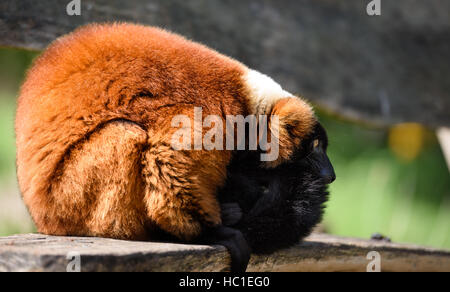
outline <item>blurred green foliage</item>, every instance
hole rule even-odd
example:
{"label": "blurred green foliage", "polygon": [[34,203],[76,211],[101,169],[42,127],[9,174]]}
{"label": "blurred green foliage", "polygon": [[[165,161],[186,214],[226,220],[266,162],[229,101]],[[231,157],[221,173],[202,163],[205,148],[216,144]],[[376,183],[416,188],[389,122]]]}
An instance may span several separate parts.
{"label": "blurred green foliage", "polygon": [[16,99],[21,83],[25,75],[26,70],[37,53],[26,51],[10,49],[0,49],[0,236],[20,233],[33,232],[34,230],[26,211],[21,202],[20,196],[15,183],[15,143],[14,126]]}
{"label": "blurred green foliage", "polygon": [[15,115],[13,115],[15,106],[14,99],[6,94],[2,93],[0,96],[0,161],[0,175],[4,175],[11,171],[11,166],[13,166],[15,158],[14,139],[14,132],[10,130],[12,129],[14,124],[13,120]]}
{"label": "blurred green foliage", "polygon": [[387,144],[387,131],[383,130],[369,129],[335,119],[325,115],[321,115],[321,120],[328,132],[330,143],[328,152],[336,171],[337,179],[330,187],[331,195],[324,221],[325,227],[332,234],[368,238],[374,233],[379,232],[395,241],[440,247],[450,248],[450,181],[449,172],[439,145],[433,133],[428,133],[425,148],[416,160],[409,162],[405,162],[396,157]]}
{"label": "blurred green foliage", "polygon": [[[337,179],[331,186],[331,195],[324,221],[326,231],[333,234],[369,238],[372,233],[379,232],[398,242],[412,243],[450,249],[450,181],[449,173],[439,146],[433,134],[429,132],[425,148],[417,159],[408,163],[400,161],[388,147],[386,129],[370,129],[346,122],[322,113],[320,118],[328,132],[330,140],[329,155],[335,167]],[[14,177],[15,173],[14,119],[15,99],[25,72],[36,53],[16,50],[2,49],[0,53],[0,183],[7,177]],[[0,203],[0,235],[4,235],[30,231],[29,225],[22,225],[1,216],[2,212],[7,206]],[[17,192],[12,193],[4,192],[0,184],[0,201],[9,196],[19,196]]]}
{"label": "blurred green foliage", "polygon": [[30,64],[36,53],[9,49],[2,49],[0,52],[0,133],[0,175],[4,175],[10,172],[14,164],[15,159],[14,136],[14,125],[15,97],[19,89],[20,83],[24,76],[26,69]]}

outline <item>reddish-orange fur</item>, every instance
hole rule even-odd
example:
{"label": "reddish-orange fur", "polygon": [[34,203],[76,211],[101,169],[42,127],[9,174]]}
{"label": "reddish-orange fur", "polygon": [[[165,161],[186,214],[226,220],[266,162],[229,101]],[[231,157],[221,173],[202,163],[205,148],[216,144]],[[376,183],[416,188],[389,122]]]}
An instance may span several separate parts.
{"label": "reddish-orange fur", "polygon": [[[19,98],[16,122],[17,146],[17,173],[24,200],[40,232],[59,235],[81,235],[131,239],[150,239],[153,228],[158,227],[182,239],[189,240],[200,234],[202,225],[213,226],[221,224],[220,209],[215,196],[216,190],[224,181],[231,153],[227,151],[176,151],[171,148],[171,135],[176,130],[170,127],[172,117],[182,113],[192,118],[194,106],[203,107],[203,115],[248,115],[247,90],[242,80],[245,66],[205,47],[160,29],[128,24],[88,25],[54,42],[35,63],[29,72]],[[288,140],[289,133],[280,132],[283,141]],[[289,103],[289,114],[296,107]],[[290,149],[292,143],[283,142]]]}
{"label": "reddish-orange fur", "polygon": [[279,142],[279,156],[277,160],[265,163],[269,167],[275,167],[281,163],[290,159],[295,150],[300,144],[302,139],[312,131],[314,125],[317,121],[315,117],[312,113],[312,108],[302,100],[294,98],[284,98],[277,102],[272,109],[270,115],[274,115],[279,117],[279,128],[278,132]]}

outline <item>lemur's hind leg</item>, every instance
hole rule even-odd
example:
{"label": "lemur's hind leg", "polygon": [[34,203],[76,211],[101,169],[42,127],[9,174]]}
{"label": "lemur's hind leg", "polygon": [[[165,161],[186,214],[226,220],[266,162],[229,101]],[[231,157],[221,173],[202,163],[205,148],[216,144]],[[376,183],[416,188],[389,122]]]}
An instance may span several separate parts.
{"label": "lemur's hind leg", "polygon": [[149,134],[148,148],[143,155],[143,176],[145,183],[145,201],[149,217],[160,228],[166,232],[175,236],[184,241],[207,244],[217,244],[226,246],[232,255],[232,271],[240,272],[245,271],[250,255],[250,251],[241,232],[230,228],[223,227],[221,220],[221,211],[216,195],[218,187],[224,183],[226,172],[226,167],[230,158],[230,154],[223,151],[214,151],[174,150],[168,139],[168,130],[161,134]]}
{"label": "lemur's hind leg", "polygon": [[58,169],[52,182],[52,187],[49,196],[53,206],[47,210],[42,223],[39,227],[39,231],[44,233],[64,235],[94,236],[138,240],[147,239],[147,225],[148,221],[143,200],[143,184],[141,176],[141,153],[147,141],[146,132],[136,124],[126,121],[114,121],[104,125],[74,147],[66,156]]}

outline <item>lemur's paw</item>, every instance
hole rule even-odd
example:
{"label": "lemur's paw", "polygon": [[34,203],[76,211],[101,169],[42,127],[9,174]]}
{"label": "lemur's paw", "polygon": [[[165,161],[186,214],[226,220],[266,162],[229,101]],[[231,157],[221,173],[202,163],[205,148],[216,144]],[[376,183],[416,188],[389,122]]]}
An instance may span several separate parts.
{"label": "lemur's paw", "polygon": [[222,245],[226,247],[230,253],[231,257],[231,273],[242,273],[246,271],[251,255],[251,250],[241,231],[228,227],[223,226],[219,226],[209,230],[206,240],[206,243],[217,245]]}

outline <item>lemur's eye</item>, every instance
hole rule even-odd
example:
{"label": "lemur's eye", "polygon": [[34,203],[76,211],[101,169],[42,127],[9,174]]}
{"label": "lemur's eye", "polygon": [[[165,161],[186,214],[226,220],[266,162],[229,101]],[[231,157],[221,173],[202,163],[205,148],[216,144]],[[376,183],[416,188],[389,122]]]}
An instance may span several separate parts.
{"label": "lemur's eye", "polygon": [[319,146],[319,140],[317,139],[313,141],[313,147],[316,148]]}

